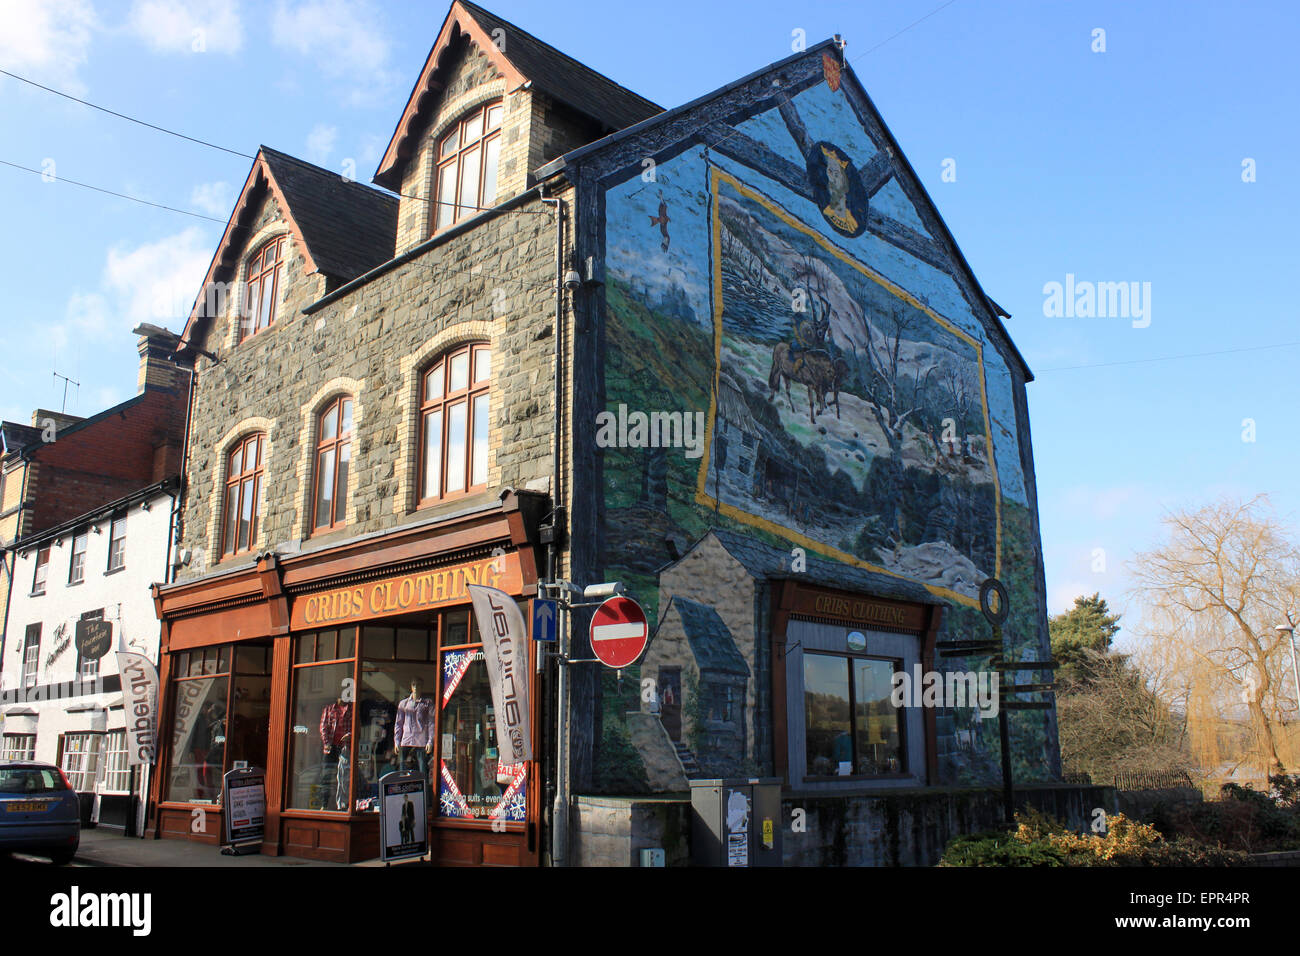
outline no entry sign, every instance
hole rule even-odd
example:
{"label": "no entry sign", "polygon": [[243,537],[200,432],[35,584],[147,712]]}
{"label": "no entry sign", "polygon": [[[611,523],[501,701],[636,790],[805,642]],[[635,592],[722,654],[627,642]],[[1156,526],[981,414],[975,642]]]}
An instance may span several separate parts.
{"label": "no entry sign", "polygon": [[593,615],[590,630],[591,643],[595,656],[604,664],[613,668],[623,668],[635,662],[645,650],[648,638],[647,620],[644,611],[635,601],[622,596],[611,598],[603,602]]}

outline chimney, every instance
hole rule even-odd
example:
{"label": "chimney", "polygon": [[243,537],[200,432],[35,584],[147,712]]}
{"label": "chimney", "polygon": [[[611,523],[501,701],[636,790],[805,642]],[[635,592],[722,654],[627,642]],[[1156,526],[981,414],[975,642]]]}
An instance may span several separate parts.
{"label": "chimney", "polygon": [[138,347],[140,358],[137,395],[151,389],[172,389],[176,387],[179,371],[171,358],[179,342],[179,336],[166,329],[143,322],[132,331],[140,336]]}

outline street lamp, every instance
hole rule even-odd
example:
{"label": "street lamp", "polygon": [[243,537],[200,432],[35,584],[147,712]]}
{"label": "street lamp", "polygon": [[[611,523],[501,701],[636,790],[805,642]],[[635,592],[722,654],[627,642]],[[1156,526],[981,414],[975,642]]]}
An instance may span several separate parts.
{"label": "street lamp", "polygon": [[1297,706],[1300,710],[1300,663],[1297,662],[1297,653],[1295,641],[1294,625],[1288,612],[1287,617],[1288,623],[1284,625],[1280,624],[1275,627],[1275,630],[1280,633],[1286,633],[1289,637],[1292,652],[1293,668],[1293,676],[1295,677],[1297,690]]}

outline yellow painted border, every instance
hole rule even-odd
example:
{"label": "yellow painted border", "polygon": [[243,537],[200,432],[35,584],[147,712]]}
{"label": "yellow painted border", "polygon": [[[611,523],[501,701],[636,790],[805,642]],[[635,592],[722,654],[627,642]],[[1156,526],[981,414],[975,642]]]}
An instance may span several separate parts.
{"label": "yellow painted border", "polygon": [[721,223],[719,209],[719,184],[725,182],[742,195],[759,204],[788,225],[811,238],[828,252],[879,285],[891,294],[924,313],[943,328],[972,347],[976,354],[979,370],[980,396],[986,433],[986,446],[995,493],[996,539],[994,576],[1001,577],[1002,517],[1000,487],[989,412],[982,344],[903,289],[861,262],[785,210],[771,199],[718,167],[710,165],[714,351],[714,367],[705,445],[697,482],[695,501],[745,524],[762,529],[843,563],[919,584],[931,593],[971,607],[979,607],[978,599],[946,588],[928,584],[870,563],[788,528],[720,501],[707,493],[707,482],[716,414],[721,357],[723,304],[721,257]]}

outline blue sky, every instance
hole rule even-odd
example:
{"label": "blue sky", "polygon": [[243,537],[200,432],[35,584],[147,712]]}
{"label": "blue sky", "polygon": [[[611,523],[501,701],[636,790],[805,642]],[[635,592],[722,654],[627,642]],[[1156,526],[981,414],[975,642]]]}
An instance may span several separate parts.
{"label": "blue sky", "polygon": [[[789,54],[796,29],[812,44],[836,32],[848,40],[846,54],[945,218],[987,292],[1012,314],[1007,328],[1037,375],[1029,394],[1051,610],[1096,590],[1124,608],[1132,556],[1158,542],[1163,511],[1267,491],[1283,516],[1295,512],[1300,447],[1290,415],[1300,340],[1294,286],[1298,245],[1290,226],[1300,214],[1294,52],[1300,13],[1291,3],[988,2],[927,0],[884,3],[662,2],[643,4],[494,0],[487,7],[663,106],[678,105]],[[119,111],[252,155],[260,142],[366,180],[374,171],[449,3],[307,0],[0,0],[0,67]],[[82,383],[69,393],[68,411],[89,415],[134,394],[137,360],[130,328],[144,320],[179,329],[221,234],[221,224],[143,206],[0,166],[1,355],[0,416],[26,422],[33,407],[61,407],[55,369]],[[226,220],[250,160],[157,134],[0,76],[0,159],[111,189]],[[1137,329],[1129,318],[1048,317],[1044,285],[1076,281],[1150,283],[1150,325]],[[1232,349],[1254,351],[1147,363],[1140,360]],[[1242,181],[1245,160],[1254,160],[1255,182]],[[1243,441],[1246,418],[1254,422],[1254,441]]]}

